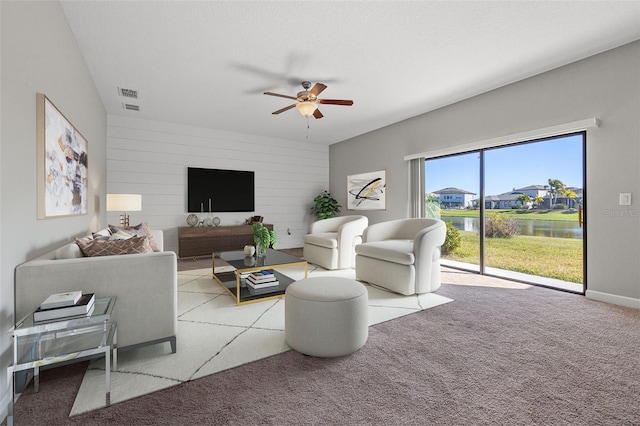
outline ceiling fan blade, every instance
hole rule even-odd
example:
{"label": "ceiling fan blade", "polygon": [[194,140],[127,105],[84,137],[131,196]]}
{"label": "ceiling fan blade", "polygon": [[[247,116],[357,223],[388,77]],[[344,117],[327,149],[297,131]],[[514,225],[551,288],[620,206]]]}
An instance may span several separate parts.
{"label": "ceiling fan blade", "polygon": [[325,104],[342,105],[349,106],[353,105],[353,101],[351,100],[347,100],[327,99],[317,99],[318,104]]}
{"label": "ceiling fan blade", "polygon": [[293,104],[291,105],[290,105],[274,112],[272,114],[274,115],[279,114],[295,107],[296,105],[297,104]]}
{"label": "ceiling fan blade", "polygon": [[310,91],[309,93],[317,97],[319,94],[327,88],[327,86],[321,83],[316,83]]}
{"label": "ceiling fan blade", "polygon": [[319,119],[323,117],[323,114],[321,113],[319,109],[316,109],[313,114],[313,116],[317,119]]}
{"label": "ceiling fan blade", "polygon": [[265,92],[262,94],[266,95],[275,96],[289,99],[296,100],[297,100],[297,98],[292,96],[279,94],[270,92]]}

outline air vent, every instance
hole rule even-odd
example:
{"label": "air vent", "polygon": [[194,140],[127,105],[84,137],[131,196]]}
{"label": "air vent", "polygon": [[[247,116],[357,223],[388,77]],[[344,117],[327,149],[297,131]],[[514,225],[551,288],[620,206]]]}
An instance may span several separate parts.
{"label": "air vent", "polygon": [[121,96],[136,99],[138,99],[138,91],[130,89],[122,88],[118,87],[118,94]]}
{"label": "air vent", "polygon": [[141,108],[137,105],[129,104],[125,103],[124,102],[123,107],[126,110],[135,111],[139,111],[140,109]]}

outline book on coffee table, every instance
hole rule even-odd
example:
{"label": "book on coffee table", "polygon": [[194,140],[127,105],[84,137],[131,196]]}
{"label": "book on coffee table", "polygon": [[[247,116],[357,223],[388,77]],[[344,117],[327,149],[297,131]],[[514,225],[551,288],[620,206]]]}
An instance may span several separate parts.
{"label": "book on coffee table", "polygon": [[267,281],[272,281],[276,279],[276,277],[274,273],[273,274],[273,269],[264,269],[261,271],[256,271],[251,273],[248,278],[253,280],[254,282]]}
{"label": "book on coffee table", "polygon": [[246,281],[247,285],[254,289],[258,289],[270,287],[279,286],[279,281],[274,279],[275,280],[260,283],[256,283],[252,282],[250,278]]}

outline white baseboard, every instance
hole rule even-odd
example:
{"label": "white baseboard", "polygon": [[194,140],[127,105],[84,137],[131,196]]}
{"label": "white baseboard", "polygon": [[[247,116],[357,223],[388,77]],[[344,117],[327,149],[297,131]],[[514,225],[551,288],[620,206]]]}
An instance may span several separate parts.
{"label": "white baseboard", "polygon": [[606,293],[587,289],[585,296],[590,299],[604,302],[637,309],[640,309],[640,299],[633,298]]}

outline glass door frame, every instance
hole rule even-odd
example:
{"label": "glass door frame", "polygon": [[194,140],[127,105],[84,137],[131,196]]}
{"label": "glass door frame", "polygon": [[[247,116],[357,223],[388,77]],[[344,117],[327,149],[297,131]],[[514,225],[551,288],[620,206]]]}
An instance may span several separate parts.
{"label": "glass door frame", "polygon": [[[584,130],[524,140],[507,144],[481,148],[430,157],[425,157],[425,162],[438,159],[474,153],[478,153],[479,163],[479,233],[479,264],[477,270],[457,265],[446,265],[450,268],[462,270],[488,276],[519,282],[526,284],[550,288],[561,291],[584,295],[587,289],[587,175],[586,169],[587,163],[587,132]],[[511,147],[526,144],[530,144],[568,137],[581,135],[582,165],[582,214],[581,218],[582,236],[582,291],[577,291],[522,279],[507,277],[487,272],[486,268],[485,245],[485,219],[486,215],[485,196],[485,151]]]}

